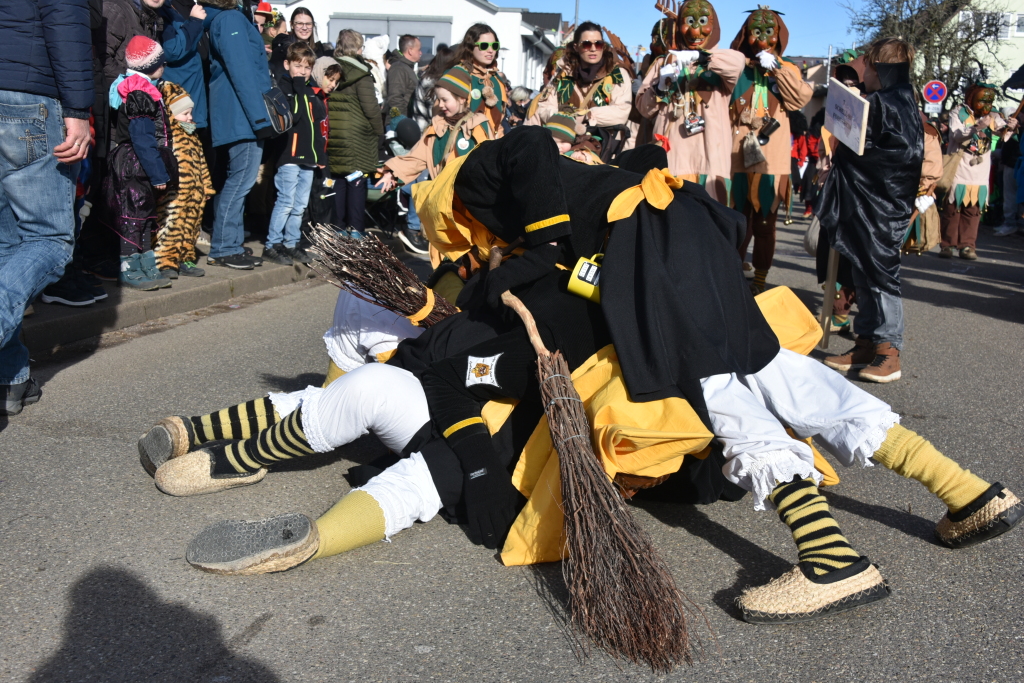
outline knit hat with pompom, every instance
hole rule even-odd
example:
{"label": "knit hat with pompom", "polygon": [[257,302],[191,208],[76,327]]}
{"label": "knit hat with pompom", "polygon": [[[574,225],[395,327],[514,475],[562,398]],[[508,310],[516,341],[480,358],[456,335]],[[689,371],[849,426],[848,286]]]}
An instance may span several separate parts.
{"label": "knit hat with pompom", "polygon": [[164,52],[160,44],[145,36],[137,35],[130,40],[125,51],[126,62],[129,69],[148,75],[152,74],[165,64]]}

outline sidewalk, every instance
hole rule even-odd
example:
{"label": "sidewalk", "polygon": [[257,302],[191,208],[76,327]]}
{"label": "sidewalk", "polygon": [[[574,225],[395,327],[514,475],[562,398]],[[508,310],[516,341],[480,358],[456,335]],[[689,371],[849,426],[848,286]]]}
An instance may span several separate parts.
{"label": "sidewalk", "polygon": [[[103,282],[109,298],[85,307],[71,307],[58,304],[44,304],[39,298],[33,303],[34,314],[23,320],[23,339],[32,354],[47,353],[60,346],[162,317],[206,307],[232,298],[315,277],[315,273],[303,265],[283,266],[267,262],[251,270],[237,270],[229,268],[207,266],[205,257],[200,257],[198,265],[206,271],[206,276],[198,278],[179,277],[170,287],[148,292],[119,288],[116,283]],[[257,254],[262,254],[262,243],[250,241],[247,245]]]}

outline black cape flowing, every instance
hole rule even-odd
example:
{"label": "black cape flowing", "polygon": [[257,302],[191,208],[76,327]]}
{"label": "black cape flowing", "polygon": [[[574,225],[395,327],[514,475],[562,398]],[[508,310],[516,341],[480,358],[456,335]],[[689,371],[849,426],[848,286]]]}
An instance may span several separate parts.
{"label": "black cape flowing", "polygon": [[872,285],[895,296],[900,296],[900,252],[914,206],[924,154],[924,131],[909,79],[909,64],[877,64],[883,88],[866,96],[870,104],[865,149],[861,156],[842,144],[833,155],[833,166],[827,177],[818,200],[816,215],[828,235],[830,244],[864,274]]}

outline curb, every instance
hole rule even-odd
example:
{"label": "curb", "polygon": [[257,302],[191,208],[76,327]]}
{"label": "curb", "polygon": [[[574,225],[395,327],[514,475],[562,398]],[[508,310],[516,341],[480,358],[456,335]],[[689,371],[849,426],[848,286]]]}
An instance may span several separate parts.
{"label": "curb", "polygon": [[123,291],[114,284],[106,283],[108,298],[83,308],[74,308],[36,303],[34,315],[23,320],[23,340],[31,353],[44,354],[71,343],[159,318],[190,311],[220,303],[232,298],[312,278],[315,274],[309,268],[301,265],[285,266],[266,263],[251,271],[229,271],[221,277],[211,271],[226,271],[222,268],[207,268],[207,276],[193,281],[183,278],[174,281],[171,288],[148,292]]}

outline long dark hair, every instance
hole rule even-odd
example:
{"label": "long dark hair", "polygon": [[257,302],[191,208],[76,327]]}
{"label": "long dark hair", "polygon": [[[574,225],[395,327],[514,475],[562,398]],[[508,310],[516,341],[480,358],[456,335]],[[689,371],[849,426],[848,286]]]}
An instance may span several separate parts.
{"label": "long dark hair", "polygon": [[433,58],[423,71],[420,79],[430,79],[435,81],[443,75],[452,64],[454,52],[449,46],[441,45],[437,47]]}
{"label": "long dark hair", "polygon": [[[597,31],[604,41],[604,33],[600,25],[586,20],[575,30],[572,43],[568,46],[562,59],[568,73],[575,78],[581,65],[581,61],[578,50],[578,45],[584,32]],[[615,65],[615,56],[610,44],[606,40],[602,61],[602,71],[610,74]]]}
{"label": "long dark hair", "polygon": [[[473,48],[482,35],[489,33],[495,36],[495,40],[499,40],[497,34],[489,25],[478,23],[473,25],[467,30],[463,40],[456,50],[452,64],[461,64],[472,73],[473,61]],[[494,67],[498,60],[498,56],[496,52],[494,63],[488,66]]]}
{"label": "long dark hair", "polygon": [[313,24],[311,36],[307,42],[313,47],[317,42],[317,25],[311,11],[304,7],[298,7],[293,12],[290,19],[289,24],[290,29],[289,33],[298,40],[293,24],[297,16],[308,16]]}

